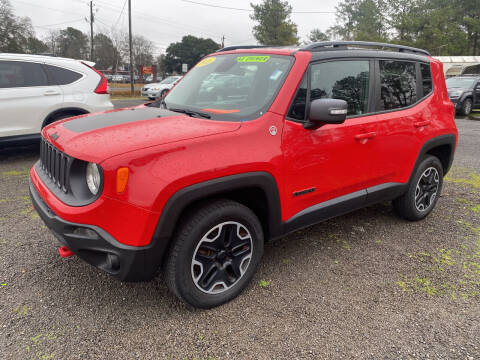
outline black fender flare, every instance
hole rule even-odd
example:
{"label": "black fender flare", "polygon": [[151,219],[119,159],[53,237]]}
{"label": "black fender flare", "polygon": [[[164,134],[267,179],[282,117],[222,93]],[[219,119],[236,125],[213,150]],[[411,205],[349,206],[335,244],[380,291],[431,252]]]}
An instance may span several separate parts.
{"label": "black fender flare", "polygon": [[409,184],[417,169],[426,154],[437,147],[442,146],[449,145],[448,163],[444,164],[444,176],[447,174],[451,167],[454,159],[454,155],[456,147],[457,138],[455,134],[445,134],[433,138],[427,141],[422,147],[418,155],[409,179]]}
{"label": "black fender flare", "polygon": [[192,185],[184,188],[176,192],[167,202],[162,211],[153,236],[152,242],[158,243],[158,248],[159,254],[162,258],[172,237],[173,237],[177,223],[184,210],[190,205],[199,201],[217,196],[221,197],[222,193],[231,193],[238,189],[253,188],[258,188],[263,191],[267,200],[268,214],[268,227],[270,234],[270,238],[278,237],[281,233],[282,226],[280,197],[277,183],[273,176],[267,172],[248,172],[214,179]]}
{"label": "black fender flare", "polygon": [[63,113],[70,113],[74,114],[73,116],[85,114],[86,114],[90,113],[88,111],[82,108],[76,107],[69,107],[65,108],[61,108],[53,111],[47,115],[42,123],[42,129],[51,122],[52,119],[59,115]]}

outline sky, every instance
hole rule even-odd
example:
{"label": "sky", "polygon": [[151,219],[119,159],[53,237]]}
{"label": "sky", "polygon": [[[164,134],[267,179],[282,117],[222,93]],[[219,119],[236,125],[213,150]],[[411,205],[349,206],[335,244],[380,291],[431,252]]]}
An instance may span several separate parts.
{"label": "sky", "polygon": [[[261,0],[132,0],[132,28],[134,35],[143,35],[155,44],[155,55],[162,54],[170,43],[180,41],[183,36],[190,34],[199,37],[210,38],[221,44],[221,38],[225,35],[225,46],[234,45],[257,44],[252,32],[254,23],[248,16],[252,13],[242,9],[251,9],[250,3],[259,4]],[[32,22],[38,38],[44,38],[50,30],[57,30],[71,26],[86,32],[90,32],[90,26],[86,20],[89,16],[89,0],[9,0],[17,16],[29,16]],[[294,11],[291,18],[298,26],[298,33],[302,40],[306,40],[308,34],[314,27],[324,31],[335,23],[335,7],[340,0],[288,0]],[[116,31],[128,32],[127,0],[93,0],[95,12],[94,32],[103,32],[108,34],[112,28]],[[235,8],[236,10],[200,5],[196,3]]]}

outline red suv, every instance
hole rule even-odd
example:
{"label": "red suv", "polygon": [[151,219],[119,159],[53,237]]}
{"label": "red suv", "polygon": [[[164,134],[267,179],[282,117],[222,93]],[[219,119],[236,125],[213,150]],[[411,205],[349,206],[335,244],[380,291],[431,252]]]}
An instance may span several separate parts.
{"label": "red suv", "polygon": [[443,178],[452,164],[457,138],[453,105],[448,96],[441,63],[422,50],[395,45],[358,42],[322,42],[299,48],[231,47],[205,57],[161,100],[141,106],[72,118],[54,123],[42,130],[41,159],[31,169],[31,198],[41,217],[61,243],[64,256],[74,254],[120,280],[135,281],[152,279],[163,266],[169,287],[179,298],[196,307],[208,308],[219,305],[237,296],[253,277],[263,253],[264,242],[327,219],[376,203],[391,200],[398,213],[408,220],[421,220],[433,210],[442,188]]}

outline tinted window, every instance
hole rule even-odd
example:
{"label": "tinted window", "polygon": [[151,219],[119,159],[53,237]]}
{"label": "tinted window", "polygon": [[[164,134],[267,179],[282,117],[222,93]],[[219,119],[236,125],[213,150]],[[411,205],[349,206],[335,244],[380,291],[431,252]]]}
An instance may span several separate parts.
{"label": "tinted window", "polygon": [[396,61],[380,61],[380,73],[381,89],[379,110],[389,110],[407,107],[417,102],[416,83],[416,68],[415,63]]}
{"label": "tinted window", "polygon": [[70,84],[76,81],[82,77],[83,75],[79,73],[59,67],[50,65],[45,65],[47,68],[55,84],[62,85]]}
{"label": "tinted window", "polygon": [[288,117],[293,119],[300,120],[305,120],[305,115],[307,96],[307,89],[308,85],[307,80],[307,76],[306,74],[300,84],[295,97],[291,105],[288,115]]}
{"label": "tinted window", "polygon": [[311,86],[310,101],[323,98],[328,98],[345,100],[348,104],[348,115],[358,115],[365,114],[368,110],[369,76],[370,72],[369,67],[369,61],[336,61],[318,64],[314,64],[311,69]]}
{"label": "tinted window", "polygon": [[46,74],[40,64],[35,63],[12,61],[0,61],[0,88],[30,87],[39,86],[47,86],[48,83]]}
{"label": "tinted window", "polygon": [[423,89],[423,96],[427,96],[429,94],[433,91],[433,86],[431,70],[429,65],[427,64],[420,64],[422,77]]}

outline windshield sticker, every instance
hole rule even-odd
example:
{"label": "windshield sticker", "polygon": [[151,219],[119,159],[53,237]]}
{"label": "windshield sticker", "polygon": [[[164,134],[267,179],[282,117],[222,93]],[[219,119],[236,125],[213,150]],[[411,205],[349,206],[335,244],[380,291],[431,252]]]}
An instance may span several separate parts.
{"label": "windshield sticker", "polygon": [[209,65],[216,61],[216,57],[209,57],[200,61],[196,66],[197,67],[201,67]]}
{"label": "windshield sticker", "polygon": [[242,57],[237,57],[237,62],[244,63],[250,62],[259,63],[263,63],[267,62],[270,58],[270,56],[240,56]]}
{"label": "windshield sticker", "polygon": [[238,109],[227,110],[225,109],[214,109],[204,108],[206,109],[202,109],[202,111],[207,112],[219,114],[226,114],[237,113],[241,111]]}

